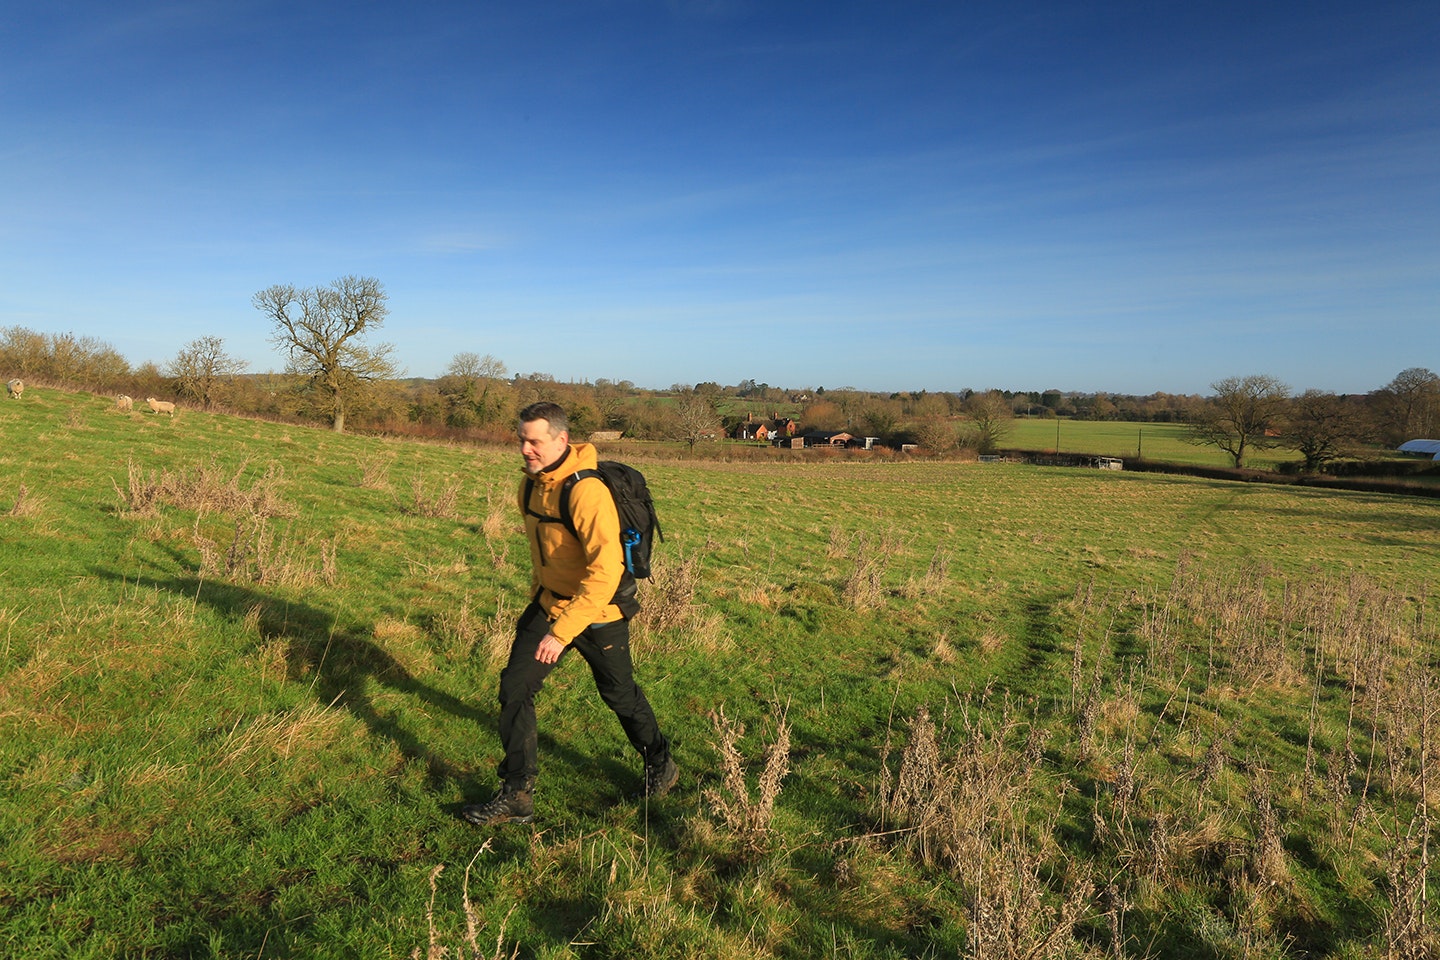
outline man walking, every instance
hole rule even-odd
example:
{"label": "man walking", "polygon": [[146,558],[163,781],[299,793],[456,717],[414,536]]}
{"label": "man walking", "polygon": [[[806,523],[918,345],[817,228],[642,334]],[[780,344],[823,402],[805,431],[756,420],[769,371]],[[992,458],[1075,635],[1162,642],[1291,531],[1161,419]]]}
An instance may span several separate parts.
{"label": "man walking", "polygon": [[[590,666],[598,691],[643,759],[645,796],[655,798],[665,795],[678,781],[678,771],[647,699],[633,678],[628,621],[617,600],[629,607],[635,583],[625,570],[618,513],[612,495],[600,477],[572,478],[577,471],[596,469],[596,449],[588,443],[570,444],[566,412],[555,403],[539,401],[520,411],[518,434],[525,475],[518,494],[532,560],[531,601],[518,620],[508,663],[501,675],[499,731],[505,755],[497,768],[502,788],[491,802],[464,806],[460,815],[477,826],[533,820],[533,792],[538,769],[538,742],[534,698],[567,649],[576,649]],[[567,498],[570,523],[562,514]]]}

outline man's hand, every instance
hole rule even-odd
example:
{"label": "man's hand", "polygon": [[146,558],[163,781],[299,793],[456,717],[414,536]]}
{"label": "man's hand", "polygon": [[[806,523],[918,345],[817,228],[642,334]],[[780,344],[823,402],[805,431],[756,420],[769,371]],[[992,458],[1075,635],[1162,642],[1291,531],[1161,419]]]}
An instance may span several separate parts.
{"label": "man's hand", "polygon": [[556,663],[565,649],[565,645],[552,634],[547,633],[538,646],[535,659],[541,663],[550,664]]}

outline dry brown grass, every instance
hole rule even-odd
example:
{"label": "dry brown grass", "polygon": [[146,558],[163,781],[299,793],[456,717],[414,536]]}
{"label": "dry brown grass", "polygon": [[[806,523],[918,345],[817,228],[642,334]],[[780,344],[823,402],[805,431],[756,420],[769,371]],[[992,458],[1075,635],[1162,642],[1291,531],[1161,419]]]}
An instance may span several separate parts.
{"label": "dry brown grass", "polygon": [[655,558],[652,564],[652,579],[638,583],[641,611],[631,623],[641,654],[678,651],[715,652],[725,649],[728,639],[724,619],[718,612],[705,608],[696,601],[702,575],[700,554],[677,552],[674,558]]}
{"label": "dry brown grass", "polygon": [[16,499],[8,511],[8,515],[15,517],[32,517],[38,515],[43,508],[44,502],[41,498],[35,497],[23,481],[17,486]]}
{"label": "dry brown grass", "polygon": [[[465,921],[464,945],[454,952],[464,960],[516,960],[521,946],[517,942],[509,953],[505,952],[504,942],[509,915],[500,923],[493,951],[487,954],[480,944],[480,916],[469,895],[471,873],[477,858],[490,850],[492,840],[486,840],[467,864],[462,890],[462,911]],[[443,945],[441,935],[435,923],[435,902],[438,891],[438,881],[445,868],[442,864],[434,867],[429,874],[430,894],[426,910],[428,942],[423,955],[424,960],[448,960],[452,953],[451,948]],[[418,960],[422,957],[421,948],[417,946],[411,953],[412,960]]]}
{"label": "dry brown grass", "polygon": [[942,549],[937,549],[933,555],[925,573],[918,577],[911,576],[899,591],[900,595],[910,600],[920,600],[942,594],[950,583],[950,555]]}
{"label": "dry brown grass", "polygon": [[312,703],[293,710],[253,717],[247,721],[237,721],[219,745],[212,761],[215,766],[224,768],[229,775],[254,776],[281,761],[293,757],[316,757],[333,744],[345,722],[345,712]]}
{"label": "dry brown grass", "polygon": [[991,656],[1004,647],[1008,638],[998,630],[993,628],[985,628],[975,638],[975,644],[980,653],[986,656]]}
{"label": "dry brown grass", "polygon": [[461,485],[460,479],[452,475],[446,477],[439,482],[435,490],[429,490],[426,478],[421,474],[411,479],[411,503],[410,512],[422,517],[444,519],[455,519],[458,515],[457,507]]}
{"label": "dry brown grass", "polygon": [[422,676],[434,671],[434,663],[428,635],[419,627],[407,621],[381,617],[373,626],[373,636],[377,645],[405,671],[413,676]]}
{"label": "dry brown grass", "polygon": [[362,456],[357,463],[360,473],[358,484],[361,488],[388,491],[390,487],[390,471],[396,456],[378,451],[375,451]]}
{"label": "dry brown grass", "polygon": [[[1054,825],[1030,825],[1038,771],[1049,732],[1021,718],[1008,698],[995,714],[985,710],[985,697],[965,702],[937,722],[924,706],[913,717],[897,770],[890,769],[888,741],[882,754],[879,817],[882,837],[891,837],[923,863],[943,868],[963,885],[970,906],[964,957],[1014,959],[1083,956],[1093,953],[1075,938],[1074,927],[1098,914],[1096,888],[1086,870],[1075,867],[1054,845]],[[1068,864],[1057,876],[1056,863]]]}
{"label": "dry brown grass", "polygon": [[510,611],[508,594],[502,593],[497,596],[495,613],[485,623],[483,647],[490,663],[502,665],[508,661],[509,653],[515,639],[515,618],[517,614]]}
{"label": "dry brown grass", "polygon": [[762,765],[753,792],[750,787],[746,760],[739,747],[745,733],[745,726],[726,717],[722,706],[709,717],[719,738],[716,748],[720,761],[721,780],[718,786],[706,789],[703,795],[715,816],[728,828],[745,853],[758,853],[768,849],[776,799],[780,793],[790,765],[790,726],[783,711],[772,717],[773,739],[764,749]]}
{"label": "dry brown grass", "polygon": [[312,586],[321,583],[331,587],[338,582],[337,546],[334,538],[296,537],[293,523],[277,527],[268,517],[243,514],[235,518],[228,543],[224,547],[195,530],[190,540],[201,553],[201,574],[208,577],[223,577],[234,580],[246,579],[261,584],[292,587]]}
{"label": "dry brown grass", "polygon": [[487,540],[500,539],[523,527],[516,513],[514,499],[504,493],[503,489],[493,486],[487,490],[485,497],[486,509],[485,516],[481,524],[481,529]]}
{"label": "dry brown grass", "polygon": [[854,564],[842,583],[841,596],[846,605],[857,610],[871,609],[883,606],[886,596],[883,581],[887,566],[900,549],[900,543],[890,537],[875,537],[861,531],[849,540],[846,554]]}
{"label": "dry brown grass", "polygon": [[152,514],[162,506],[193,510],[200,515],[215,513],[240,513],[269,518],[291,515],[292,511],[279,495],[284,483],[284,469],[273,463],[247,487],[243,479],[249,466],[247,459],[231,472],[212,459],[209,463],[173,470],[167,469],[145,471],[131,460],[127,460],[126,485],[123,489],[117,481],[112,482],[125,512],[140,515]]}

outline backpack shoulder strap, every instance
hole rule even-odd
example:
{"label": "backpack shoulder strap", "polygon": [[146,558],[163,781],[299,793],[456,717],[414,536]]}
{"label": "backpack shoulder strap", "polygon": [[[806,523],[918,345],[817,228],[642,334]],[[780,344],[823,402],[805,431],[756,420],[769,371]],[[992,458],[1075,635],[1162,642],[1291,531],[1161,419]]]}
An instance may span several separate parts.
{"label": "backpack shoulder strap", "polygon": [[[534,482],[533,478],[526,476],[523,496],[524,512],[528,515],[536,518],[539,523],[563,523],[574,532],[572,527],[567,519],[560,517],[555,517],[537,512],[531,505],[534,488]],[[566,504],[568,496],[562,500],[562,507]],[[565,489],[568,495],[568,485]]]}
{"label": "backpack shoulder strap", "polygon": [[571,510],[571,490],[579,480],[592,477],[604,479],[598,471],[593,469],[580,469],[570,475],[562,482],[560,507],[562,515],[559,519],[570,533],[578,539],[578,532],[575,527]]}

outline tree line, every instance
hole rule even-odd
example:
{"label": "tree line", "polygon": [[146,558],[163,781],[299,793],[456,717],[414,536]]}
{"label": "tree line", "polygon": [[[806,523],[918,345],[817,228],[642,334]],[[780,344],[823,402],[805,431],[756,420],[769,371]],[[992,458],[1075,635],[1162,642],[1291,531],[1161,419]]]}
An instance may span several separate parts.
{"label": "tree line", "polygon": [[567,406],[576,435],[611,429],[635,438],[681,440],[691,444],[730,433],[746,418],[792,417],[810,431],[848,431],[942,453],[962,445],[986,454],[1002,447],[1012,418],[1033,417],[1187,423],[1195,440],[1224,450],[1239,468],[1253,452],[1281,445],[1299,450],[1309,471],[1367,445],[1387,446],[1440,433],[1440,376],[1423,367],[1404,370],[1389,383],[1366,394],[1340,395],[1312,389],[1296,393],[1272,376],[1258,374],[1216,380],[1209,396],[1159,393],[1143,396],[1082,392],[992,390],[877,392],[848,387],[791,389],[748,380],[727,387],[712,381],[647,391],[628,381],[559,382],[546,373],[513,374],[496,357],[461,351],[437,378],[407,378],[394,359],[394,345],[370,342],[388,315],[388,295],[376,278],[346,276],[325,287],[272,286],[256,293],[251,302],[270,327],[270,341],[285,360],[284,372],[249,373],[216,336],[202,336],[185,345],[169,361],[132,367],[112,346],[92,338],[36,332],[22,327],[0,328],[0,367],[33,382],[146,396],[170,396],[200,407],[269,417],[396,433],[509,440],[516,412],[536,399],[553,399]]}

